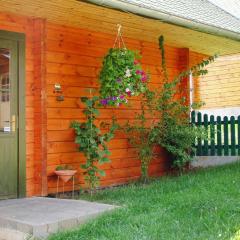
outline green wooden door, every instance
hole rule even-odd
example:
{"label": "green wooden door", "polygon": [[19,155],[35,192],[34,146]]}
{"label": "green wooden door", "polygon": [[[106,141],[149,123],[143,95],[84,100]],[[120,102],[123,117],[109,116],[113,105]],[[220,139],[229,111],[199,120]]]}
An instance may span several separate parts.
{"label": "green wooden door", "polygon": [[14,40],[10,40],[4,39],[0,37],[0,199],[11,198],[18,198],[18,172],[19,164],[18,135],[19,137],[18,128],[18,42]]}

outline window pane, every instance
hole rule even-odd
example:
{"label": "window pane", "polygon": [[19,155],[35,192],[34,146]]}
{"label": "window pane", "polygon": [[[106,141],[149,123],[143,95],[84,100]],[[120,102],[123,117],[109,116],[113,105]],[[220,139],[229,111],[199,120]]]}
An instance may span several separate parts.
{"label": "window pane", "polygon": [[7,49],[1,49],[0,47],[0,132],[5,133],[11,132],[10,131],[10,120],[10,86],[9,73],[10,51]]}

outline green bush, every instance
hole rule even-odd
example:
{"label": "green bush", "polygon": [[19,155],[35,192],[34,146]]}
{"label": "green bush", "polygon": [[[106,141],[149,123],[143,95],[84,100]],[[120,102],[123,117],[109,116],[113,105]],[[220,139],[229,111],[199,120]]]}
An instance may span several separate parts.
{"label": "green bush", "polygon": [[[192,67],[182,72],[174,79],[169,79],[165,61],[164,40],[162,36],[159,39],[159,45],[161,53],[162,64],[161,64],[163,76],[164,76],[161,88],[153,91],[146,90],[141,99],[141,113],[137,115],[134,124],[128,123],[125,127],[126,132],[128,133],[129,142],[137,149],[138,156],[141,161],[142,178],[143,178],[145,182],[148,177],[148,167],[152,159],[158,156],[154,151],[154,146],[161,146],[172,156],[171,161],[172,167],[181,170],[185,167],[187,163],[191,161],[193,154],[195,150],[194,145],[196,138],[200,137],[205,140],[207,137],[206,131],[202,128],[191,125],[189,117],[191,108],[199,107],[202,103],[195,103],[191,106],[187,103],[186,99],[181,92],[181,81],[190,75],[197,76],[207,74],[206,66],[215,60],[216,56],[211,57]],[[154,120],[149,123],[147,119],[146,115],[151,115]]]}
{"label": "green bush", "polygon": [[194,145],[196,138],[200,137],[205,140],[207,136],[205,129],[194,126],[190,123],[190,110],[200,106],[203,103],[197,102],[191,106],[187,101],[185,96],[183,96],[182,91],[181,81],[190,75],[196,76],[208,74],[205,68],[208,64],[214,61],[217,56],[212,56],[207,59],[180,73],[177,77],[172,80],[169,79],[165,62],[164,45],[164,40],[162,36],[159,39],[159,47],[161,51],[162,61],[162,70],[164,74],[163,84],[161,90],[153,92],[155,96],[153,99],[154,102],[152,104],[160,116],[159,120],[155,126],[155,143],[165,148],[172,157],[172,167],[175,167],[181,170],[185,167],[187,163],[191,161],[195,149]]}

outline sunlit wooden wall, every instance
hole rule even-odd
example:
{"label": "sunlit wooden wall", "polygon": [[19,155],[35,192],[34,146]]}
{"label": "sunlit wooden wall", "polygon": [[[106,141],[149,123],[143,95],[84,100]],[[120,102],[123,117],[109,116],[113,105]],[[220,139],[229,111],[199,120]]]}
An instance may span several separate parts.
{"label": "sunlit wooden wall", "polygon": [[200,99],[205,102],[203,109],[211,109],[231,107],[240,107],[240,93],[239,95],[240,89],[240,54],[236,54],[234,55],[222,56],[217,59],[214,63],[208,66],[209,74],[201,78],[195,89],[195,95]]}
{"label": "sunlit wooden wall", "polygon": [[[69,164],[79,169],[79,164],[85,160],[82,154],[77,152],[73,132],[69,127],[71,120],[83,120],[82,108],[82,104],[79,104],[79,97],[84,96],[89,96],[89,89],[92,88],[97,92],[98,84],[98,74],[104,54],[113,46],[115,35],[112,35],[80,29],[60,26],[48,23],[46,45],[47,73],[46,77],[47,85],[47,114],[48,120],[47,124],[48,146],[47,150],[49,185],[49,192],[55,192],[56,184],[55,178],[51,176],[57,164]],[[110,142],[111,158],[112,162],[103,166],[106,171],[106,175],[101,182],[101,186],[121,183],[138,178],[140,175],[140,164],[133,148],[129,145],[125,135],[121,132],[117,132],[116,137]],[[160,53],[158,49],[157,41],[154,43],[125,38],[126,43],[128,48],[141,51],[144,69],[151,72],[151,80],[149,84],[151,88],[158,88],[161,83]],[[120,123],[124,123],[128,120],[133,121],[135,114],[139,112],[140,108],[140,98],[134,98],[130,101],[131,107],[109,108],[102,108],[100,114],[100,120],[109,121],[114,114]],[[167,63],[168,69],[171,77],[175,76],[179,71],[179,49],[167,47],[166,51]],[[158,159],[153,161],[150,168],[151,175],[162,175],[166,169],[166,162],[165,153]],[[53,91],[55,82],[61,83],[65,100],[62,102],[56,102],[56,95]],[[83,184],[83,176],[81,170],[79,170],[78,178],[80,183]]]}
{"label": "sunlit wooden wall", "polygon": [[[41,19],[35,19],[8,14],[0,13],[0,29],[25,33],[27,54],[26,65],[26,81],[27,155],[27,195],[32,196],[56,192],[56,176],[52,173],[58,164],[68,164],[78,169],[77,184],[83,185],[83,175],[79,165],[85,160],[82,154],[77,152],[77,147],[74,143],[74,133],[69,127],[71,120],[83,120],[82,107],[78,99],[83,96],[89,96],[89,88],[95,89],[96,94],[98,87],[98,75],[103,57],[107,50],[112,47],[115,37],[115,33],[110,34],[86,29],[54,24]],[[106,175],[101,182],[101,186],[112,185],[122,183],[138,178],[140,174],[140,163],[137,159],[135,151],[128,143],[125,135],[118,131],[114,139],[110,142],[109,147],[112,153],[110,157],[112,162],[103,166],[106,171]],[[139,50],[142,55],[143,68],[151,74],[149,88],[158,88],[162,83],[161,60],[157,40],[149,42],[124,35],[127,48]],[[182,70],[186,68],[194,61],[201,60],[204,55],[192,52],[188,49],[184,49],[168,46],[166,48],[167,67],[171,78],[175,76]],[[110,108],[105,108],[101,110],[100,120],[109,121],[114,114],[121,124],[128,120],[133,121],[135,115],[140,109],[140,98],[131,98],[130,107]],[[169,160],[162,150],[160,157],[152,162],[149,173],[153,176],[159,176],[166,172]],[[65,99],[61,102],[56,101],[56,95],[54,88],[54,83],[60,83]],[[188,95],[187,82],[182,87]]]}

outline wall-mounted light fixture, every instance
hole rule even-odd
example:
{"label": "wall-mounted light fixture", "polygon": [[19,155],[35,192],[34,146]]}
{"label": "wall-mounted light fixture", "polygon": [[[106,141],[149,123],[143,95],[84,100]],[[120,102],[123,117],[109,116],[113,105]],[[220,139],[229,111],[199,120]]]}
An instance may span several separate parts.
{"label": "wall-mounted light fixture", "polygon": [[61,93],[62,92],[61,85],[59,83],[55,83],[54,88],[54,92],[57,93]]}
{"label": "wall-mounted light fixture", "polygon": [[56,99],[58,101],[64,101],[64,97],[62,93],[62,89],[61,84],[57,83],[55,83],[54,88],[54,93],[56,93],[57,94]]}

